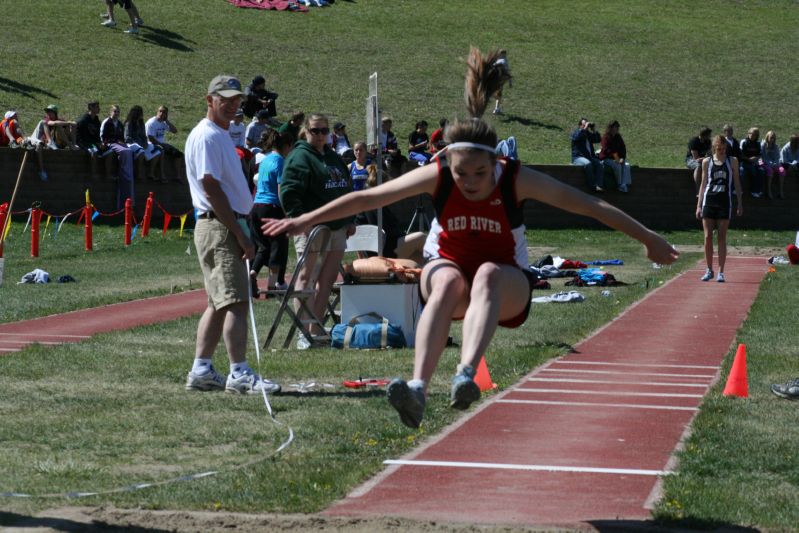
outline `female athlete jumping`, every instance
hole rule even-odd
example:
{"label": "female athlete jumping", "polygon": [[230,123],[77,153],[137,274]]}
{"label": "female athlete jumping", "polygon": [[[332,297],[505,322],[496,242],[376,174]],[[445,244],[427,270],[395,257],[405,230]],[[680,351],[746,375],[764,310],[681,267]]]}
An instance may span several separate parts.
{"label": "female athlete jumping", "polygon": [[448,124],[445,133],[446,147],[432,164],[417,169],[379,186],[348,194],[316,210],[293,219],[265,220],[261,230],[272,236],[286,231],[294,235],[314,225],[390,204],[406,197],[427,193],[433,197],[436,215],[424,249],[426,262],[420,280],[420,290],[425,303],[416,331],[414,376],[409,382],[397,378],[388,385],[388,401],[399,413],[402,422],[409,427],[418,428],[423,416],[427,385],[446,345],[449,327],[453,319],[463,319],[463,337],[460,362],[452,382],[450,406],[463,410],[480,397],[480,389],[474,381],[475,366],[486,349],[498,325],[516,328],[525,321],[530,307],[531,284],[524,233],[522,202],[527,199],[535,199],[581,215],[591,216],[643,243],[649,259],[662,265],[674,262],[679,254],[662,238],[616,208],[595,197],[587,195],[547,175],[495,155],[497,136],[493,128],[480,118],[502,78],[495,65],[498,51],[484,56],[473,47],[467,62],[466,103],[473,118]]}

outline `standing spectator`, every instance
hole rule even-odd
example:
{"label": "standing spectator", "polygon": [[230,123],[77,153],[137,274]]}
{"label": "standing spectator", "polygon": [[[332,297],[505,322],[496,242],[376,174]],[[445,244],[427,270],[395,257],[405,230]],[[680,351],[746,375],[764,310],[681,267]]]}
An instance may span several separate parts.
{"label": "standing spectator", "polygon": [[430,142],[429,147],[432,154],[442,149],[446,146],[444,139],[444,131],[446,127],[448,122],[446,118],[441,118],[439,122],[439,128],[433,131],[430,137]]}
{"label": "standing spectator", "polygon": [[[190,133],[186,142],[187,172],[193,206],[199,214],[193,235],[208,295],[208,304],[198,324],[195,357],[192,369],[187,376],[186,389],[204,391],[224,389],[228,392],[245,394],[278,393],[281,386],[257,375],[246,362],[247,333],[247,314],[249,298],[249,276],[244,259],[252,260],[255,253],[245,218],[252,208],[252,197],[246,186],[234,145],[227,130],[240,104],[242,92],[240,83],[235,77],[217,76],[211,82],[206,95],[207,114]],[[212,357],[220,338],[224,339],[230,364],[230,372],[226,380],[212,366]]]}
{"label": "standing spectator", "polygon": [[593,143],[602,141],[599,133],[595,131],[595,124],[582,117],[578,123],[578,127],[571,133],[571,145],[572,165],[582,166],[588,182],[589,188],[595,192],[604,192],[603,186],[604,178],[604,168],[601,160],[596,156]]}
{"label": "standing spectator", "polygon": [[265,78],[260,75],[256,75],[253,79],[250,85],[245,88],[245,95],[242,104],[242,109],[245,115],[251,119],[261,110],[267,110],[267,119],[276,116],[276,101],[278,94],[267,90],[265,84]]}
{"label": "standing spectator", "polygon": [[631,184],[631,172],[630,165],[627,161],[627,157],[626,146],[622,137],[619,132],[620,126],[619,122],[614,120],[608,124],[601,140],[600,160],[602,160],[604,165],[610,166],[616,177],[618,190],[624,193],[627,193]]}
{"label": "standing spectator", "polygon": [[[135,198],[133,187],[134,176],[133,171],[133,152],[126,144],[124,140],[124,127],[119,119],[120,113],[120,107],[115,104],[110,107],[109,116],[101,124],[101,137],[102,143],[110,148],[117,156],[119,164],[117,207],[122,207],[127,198]],[[109,156],[106,160],[107,175],[110,175],[111,159]]]}
{"label": "standing spectator", "polygon": [[346,131],[346,125],[340,122],[334,123],[333,132],[332,145],[337,154],[347,163],[353,162],[355,156]]}
{"label": "standing spectator", "polygon": [[270,129],[263,144],[263,150],[268,153],[259,165],[256,193],[250,219],[250,228],[257,247],[255,258],[250,271],[252,293],[254,297],[258,297],[257,277],[264,265],[268,265],[269,273],[266,290],[283,290],[287,288],[285,278],[288,255],[288,239],[286,235],[271,237],[265,236],[260,230],[261,218],[282,219],[284,215],[279,196],[279,189],[282,179],[285,158],[292,148],[293,142],[291,134],[287,132],[279,133]]}
{"label": "standing spectator", "polygon": [[[280,190],[281,203],[288,217],[296,217],[309,212],[351,191],[348,171],[343,161],[325,142],[330,131],[327,116],[312,113],[306,120],[299,140],[286,158]],[[308,306],[317,318],[323,318],[331,290],[339,271],[339,266],[345,250],[347,237],[355,232],[351,216],[327,223],[331,230],[330,247],[320,268],[314,297]],[[318,254],[309,255],[296,281],[296,290],[306,289],[311,274],[316,265]],[[294,244],[298,259],[303,255],[307,241],[307,234],[295,236]],[[297,349],[306,349],[311,347],[306,338],[300,334],[297,344]],[[312,335],[320,335],[325,333],[312,328]]]}
{"label": "standing spectator", "polygon": [[268,122],[269,116],[267,110],[263,109],[256,112],[256,118],[250,122],[246,130],[245,139],[246,147],[250,149],[254,152],[253,148],[257,148],[259,142],[263,133],[269,128]]}
{"label": "standing spectator", "polygon": [[297,112],[292,115],[290,120],[283,124],[278,128],[278,132],[281,133],[287,132],[291,134],[295,143],[299,136],[299,132],[305,118],[304,112]]}
{"label": "standing spectator", "polygon": [[87,104],[87,112],[76,122],[76,135],[77,145],[88,153],[91,159],[90,168],[93,180],[97,173],[98,160],[105,157],[111,153],[110,148],[102,142],[100,135],[100,121],[98,116],[100,108],[99,102],[93,101]]}
{"label": "standing spectator", "polygon": [[793,169],[794,173],[799,173],[799,134],[793,134],[790,138],[788,143],[784,145],[780,153],[780,160],[786,172],[790,169]]}
{"label": "standing spectator", "polygon": [[710,154],[711,146],[711,135],[712,131],[709,127],[705,126],[700,129],[698,136],[691,139],[688,144],[688,152],[686,156],[686,166],[693,171],[693,177],[697,192],[698,193],[701,182],[702,168],[702,161]]}
{"label": "standing spectator", "polygon": [[746,138],[741,141],[740,146],[740,163],[743,170],[743,175],[747,177],[749,182],[749,190],[753,198],[759,198],[763,196],[763,184],[765,172],[760,164],[761,158],[761,145],[759,139],[759,128],[753,127],[748,130]]}
{"label": "standing spectator", "polygon": [[504,49],[500,49],[498,59],[491,65],[492,69],[496,69],[498,71],[496,76],[498,87],[494,92],[495,102],[495,106],[492,112],[494,114],[501,114],[502,110],[501,103],[503,95],[503,88],[506,82],[510,88],[512,85],[512,78],[509,65],[507,58],[507,51]]}
{"label": "standing spectator", "polygon": [[155,180],[156,178],[154,174],[155,168],[159,165],[162,152],[153,144],[148,141],[145,124],[143,118],[143,108],[139,105],[133,105],[129,111],[124,124],[124,141],[133,152],[133,156],[137,163],[137,173],[140,180],[145,173],[145,163],[149,161],[150,165],[149,173],[147,175],[148,179]]}
{"label": "standing spectator", "polygon": [[48,175],[44,168],[43,153],[44,144],[33,138],[27,139],[20,125],[18,115],[15,110],[10,110],[5,113],[2,121],[0,121],[0,147],[7,146],[14,148],[22,147],[28,149],[32,149],[35,151],[39,167],[39,177],[41,181],[48,181]]}
{"label": "standing spectator", "polygon": [[742,216],[742,191],[740,182],[738,162],[735,157],[729,156],[729,146],[725,138],[719,134],[712,142],[713,155],[704,159],[702,165],[702,180],[696,210],[696,217],[702,221],[704,233],[704,249],[707,268],[705,274],[701,277],[701,281],[710,281],[713,277],[713,231],[717,233],[719,271],[716,282],[725,282],[724,270],[727,252],[726,236],[733,209],[732,199],[733,185],[737,200],[737,215]]}
{"label": "standing spectator", "polygon": [[421,166],[429,162],[432,155],[429,151],[429,138],[426,132],[428,124],[425,120],[416,122],[414,131],[409,136],[409,158],[417,162]]}
{"label": "standing spectator", "polygon": [[368,166],[369,162],[367,158],[368,153],[366,144],[362,141],[357,141],[354,147],[355,160],[350,163],[349,168],[349,172],[352,184],[352,190],[357,191],[363,189],[369,176]]}
{"label": "standing spectator", "polygon": [[172,158],[174,169],[174,179],[179,182],[184,182],[182,174],[184,155],[181,151],[172,145],[165,142],[165,136],[167,132],[174,134],[179,130],[168,120],[168,108],[163,105],[159,107],[156,115],[147,120],[145,127],[148,141],[161,150],[162,155],[161,160],[161,181],[165,183],[170,182],[165,173],[166,159],[168,157]]}
{"label": "standing spectator", "polygon": [[775,173],[778,175],[778,196],[780,199],[784,198],[784,187],[785,169],[780,160],[780,148],[774,131],[768,131],[764,139],[761,144],[761,166],[765,172],[766,178],[766,187],[768,198],[773,199],[774,197],[772,187],[773,177]]}
{"label": "standing spectator", "polygon": [[55,104],[50,104],[45,109],[45,116],[40,124],[42,128],[36,128],[40,131],[40,135],[36,137],[41,141],[46,142],[47,147],[51,149],[70,149],[79,150],[80,148],[77,144],[76,122],[64,120],[58,117],[59,109]]}
{"label": "standing spectator", "polygon": [[243,122],[243,112],[240,108],[236,113],[233,121],[230,122],[228,132],[235,145],[238,156],[241,162],[243,171],[247,180],[248,187],[250,187],[250,178],[252,175],[252,166],[254,155],[246,146],[245,140],[246,134],[246,127]]}
{"label": "standing spectator", "polygon": [[123,32],[129,34],[139,34],[139,27],[144,25],[144,22],[141,18],[137,9],[132,0],[105,0],[107,11],[103,17],[105,20],[101,24],[104,26],[111,28],[115,27],[117,24],[114,17],[114,4],[116,3],[126,10],[130,19],[130,27]]}
{"label": "standing spectator", "polygon": [[739,141],[734,137],[734,131],[733,126],[729,124],[725,124],[722,130],[730,150],[729,155],[736,158],[740,163],[741,157],[741,150]]}

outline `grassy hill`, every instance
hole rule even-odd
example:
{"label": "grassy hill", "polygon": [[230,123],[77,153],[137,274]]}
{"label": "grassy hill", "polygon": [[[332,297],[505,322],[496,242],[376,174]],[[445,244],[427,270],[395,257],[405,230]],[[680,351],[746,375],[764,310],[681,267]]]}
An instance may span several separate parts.
{"label": "grassy hill", "polygon": [[370,72],[379,72],[381,108],[393,117],[395,133],[404,140],[420,118],[434,124],[440,118],[462,115],[462,61],[470,45],[507,48],[515,80],[507,94],[506,115],[493,120],[501,136],[517,136],[521,156],[526,162],[565,163],[569,161],[568,136],[580,116],[587,116],[602,126],[614,118],[620,120],[632,162],[644,166],[682,166],[687,141],[703,123],[719,131],[722,123],[731,122],[740,138],[751,125],[775,130],[781,143],[798,128],[793,103],[797,75],[791,59],[799,16],[799,6],[788,0],[749,2],[672,2],[624,1],[564,3],[523,0],[438,2],[369,0],[339,1],[332,7],[301,14],[236,9],[224,0],[164,1],[138,0],[137,5],[147,25],[138,38],[121,33],[128,16],[117,8],[118,28],[111,30],[99,25],[102,1],[8,0],[0,3],[0,20],[4,21],[0,108],[17,108],[29,132],[46,104],[56,102],[67,117],[78,117],[89,99],[99,99],[104,113],[110,103],[119,103],[125,111],[138,102],[150,117],[160,103],[170,104],[181,142],[204,112],[202,96],[209,80],[219,72],[234,73],[246,83],[256,74],[265,74],[268,86],[280,94],[277,111],[283,119],[294,110],[321,111],[347,124],[352,141],[364,137],[364,110]]}

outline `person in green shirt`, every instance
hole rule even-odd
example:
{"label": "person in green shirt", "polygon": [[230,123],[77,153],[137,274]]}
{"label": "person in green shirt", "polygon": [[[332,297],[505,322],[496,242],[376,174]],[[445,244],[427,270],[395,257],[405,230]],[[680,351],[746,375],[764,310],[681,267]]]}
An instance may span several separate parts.
{"label": "person in green shirt", "polygon": [[291,134],[295,142],[298,139],[300,130],[302,124],[305,119],[305,114],[302,112],[297,112],[292,115],[290,120],[283,124],[278,128],[278,132],[282,133],[286,132]]}
{"label": "person in green shirt", "polygon": [[[312,211],[350,192],[352,188],[348,170],[342,159],[326,142],[330,130],[327,116],[312,113],[305,121],[298,140],[286,159],[279,194],[282,205],[288,217],[296,217]],[[333,284],[336,279],[346,246],[346,238],[355,232],[352,216],[325,223],[331,229],[330,248],[320,268],[316,284],[316,294],[309,307],[318,319],[323,317]],[[318,250],[311,250],[295,283],[295,290],[305,289],[310,282],[310,278],[318,258]],[[294,244],[298,260],[305,251],[308,233],[294,236]],[[297,349],[307,349],[311,344],[301,334],[297,343]],[[316,327],[311,327],[311,335],[325,335]],[[298,315],[300,310],[297,304]]]}

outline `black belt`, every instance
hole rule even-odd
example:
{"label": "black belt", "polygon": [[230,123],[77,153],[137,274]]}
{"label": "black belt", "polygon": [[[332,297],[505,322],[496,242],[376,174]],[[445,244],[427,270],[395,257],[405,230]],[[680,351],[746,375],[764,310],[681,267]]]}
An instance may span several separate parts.
{"label": "black belt", "polygon": [[[212,219],[216,219],[218,218],[216,214],[212,211],[207,211],[209,212],[202,213],[197,216],[200,218]],[[234,213],[235,218],[238,219],[242,219],[246,218],[246,215],[241,214],[237,213]]]}

